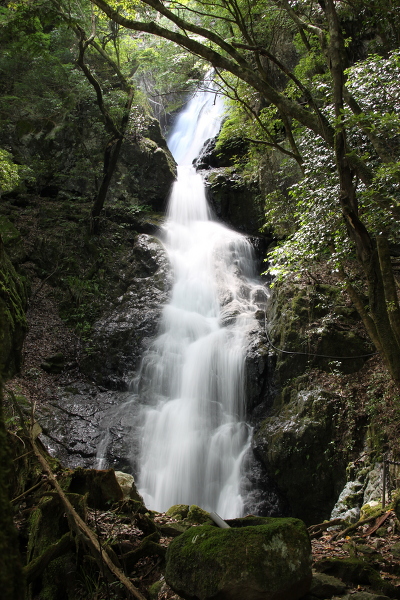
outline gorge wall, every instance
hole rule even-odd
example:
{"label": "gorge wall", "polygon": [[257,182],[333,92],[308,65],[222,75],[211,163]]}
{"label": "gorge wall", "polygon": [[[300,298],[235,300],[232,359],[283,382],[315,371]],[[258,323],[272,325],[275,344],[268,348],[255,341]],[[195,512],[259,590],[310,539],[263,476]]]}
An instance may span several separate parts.
{"label": "gorge wall", "polygon": [[[11,193],[2,204],[2,228],[14,233],[4,237],[15,264],[32,284],[31,302],[38,301],[37,292],[44,282],[62,314],[73,323],[71,314],[82,313],[77,322],[80,340],[60,368],[46,369],[52,385],[42,387],[36,414],[43,428],[42,440],[64,464],[72,467],[105,464],[123,470],[130,470],[129,458],[136,449],[130,447],[130,431],[135,418],[134,408],[127,406],[129,385],[139,365],[141,355],[156,332],[162,303],[168,298],[171,282],[169,264],[162,245],[155,235],[161,214],[133,209],[138,199],[158,210],[163,207],[174,176],[174,165],[156,123],[151,121],[145,138],[126,144],[105,213],[101,236],[98,241],[87,239],[85,218],[91,205],[86,196],[71,200],[71,193],[51,186],[44,188],[38,197]],[[348,427],[348,408],[342,395],[324,383],[323,373],[339,378],[361,371],[366,359],[340,360],[339,356],[363,356],[371,351],[354,311],[334,286],[309,279],[274,285],[260,312],[246,353],[247,416],[254,428],[253,454],[248,466],[248,485],[254,489],[252,508],[263,513],[294,515],[309,523],[327,519],[346,481],[346,467],[364,447],[367,418],[360,416]],[[198,160],[198,167],[204,172],[212,206],[218,218],[250,236],[259,259],[259,272],[263,269],[262,260],[272,237],[258,234],[262,218],[261,192],[256,180],[248,184],[235,170],[228,157],[215,159],[211,144]],[[35,377],[39,378],[52,356],[37,356]],[[14,338],[20,353],[21,334]]]}

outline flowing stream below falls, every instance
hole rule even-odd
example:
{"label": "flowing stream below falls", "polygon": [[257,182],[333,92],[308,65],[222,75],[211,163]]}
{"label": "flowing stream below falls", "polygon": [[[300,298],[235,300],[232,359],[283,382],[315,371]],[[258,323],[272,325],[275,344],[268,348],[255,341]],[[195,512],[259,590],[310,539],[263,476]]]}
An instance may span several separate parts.
{"label": "flowing stream below falls", "polygon": [[205,141],[218,134],[223,114],[223,102],[213,90],[197,92],[178,117],[168,142],[171,151],[178,164],[178,178],[172,189],[166,221],[160,234],[169,258],[173,275],[173,284],[169,302],[164,306],[158,334],[144,354],[140,370],[134,382],[131,401],[137,405],[135,420],[132,462],[139,491],[149,509],[164,511],[174,504],[196,504],[209,511],[215,511],[225,518],[241,517],[246,507],[246,496],[250,491],[246,485],[243,470],[246,455],[250,449],[252,429],[245,421],[246,408],[245,387],[245,357],[250,335],[255,323],[256,297],[265,294],[263,287],[256,277],[252,246],[244,236],[213,220],[207,201],[203,180],[192,166]]}

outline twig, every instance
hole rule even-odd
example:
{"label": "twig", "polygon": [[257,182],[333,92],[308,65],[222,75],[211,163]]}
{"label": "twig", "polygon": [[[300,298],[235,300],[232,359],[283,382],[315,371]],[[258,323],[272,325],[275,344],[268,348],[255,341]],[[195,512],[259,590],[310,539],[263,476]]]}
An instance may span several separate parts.
{"label": "twig", "polygon": [[27,495],[34,490],[42,485],[43,482],[41,481],[39,482],[27,490],[23,492],[23,493],[16,497],[11,500],[11,503],[13,503],[17,501]]}
{"label": "twig", "polygon": [[32,454],[33,451],[31,450],[13,459],[13,463],[14,462],[31,454]]}
{"label": "twig", "polygon": [[328,521],[308,527],[308,531],[311,537],[316,537],[321,533],[331,527],[344,524],[344,523],[343,519],[334,519],[329,521]]}

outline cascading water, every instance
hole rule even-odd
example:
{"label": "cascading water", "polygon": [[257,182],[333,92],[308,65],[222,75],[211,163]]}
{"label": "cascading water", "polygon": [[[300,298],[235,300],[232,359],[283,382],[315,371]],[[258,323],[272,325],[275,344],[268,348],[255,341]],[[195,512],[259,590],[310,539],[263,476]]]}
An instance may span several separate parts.
{"label": "cascading water", "polygon": [[161,512],[178,503],[197,504],[207,510],[215,510],[224,518],[237,517],[243,513],[245,502],[242,486],[242,467],[244,457],[250,446],[251,428],[244,422],[245,404],[244,373],[245,350],[249,334],[254,324],[255,305],[252,300],[259,286],[254,281],[252,249],[246,238],[212,220],[206,199],[203,181],[191,165],[206,140],[216,135],[220,126],[222,111],[222,102],[213,92],[198,92],[178,119],[169,141],[169,146],[178,163],[178,177],[171,195],[167,220],[164,227],[164,241],[173,269],[174,281],[170,302],[164,308],[158,336],[144,355],[137,383],[137,392],[142,404],[137,484],[147,506]]}

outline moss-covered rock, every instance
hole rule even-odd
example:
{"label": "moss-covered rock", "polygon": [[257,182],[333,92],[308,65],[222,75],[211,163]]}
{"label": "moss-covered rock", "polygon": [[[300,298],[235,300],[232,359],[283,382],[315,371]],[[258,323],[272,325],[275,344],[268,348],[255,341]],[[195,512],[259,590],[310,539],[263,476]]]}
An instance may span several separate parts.
{"label": "moss-covered rock", "polygon": [[366,561],[356,558],[341,559],[331,558],[327,558],[315,563],[315,570],[340,578],[346,583],[356,585],[370,585],[374,591],[380,592],[390,597],[395,598],[399,597],[398,592],[392,584],[384,580],[376,570],[369,565]]}
{"label": "moss-covered rock", "polygon": [[27,297],[26,290],[23,282],[16,272],[9,259],[5,251],[1,236],[0,237],[0,322],[2,326],[0,329],[0,370],[4,377],[9,377],[20,369],[22,346],[27,327],[25,312]]}
{"label": "moss-covered rock", "polygon": [[262,525],[235,527],[220,529],[211,525],[203,525],[189,529],[170,544],[167,554],[166,581],[183,598],[193,600],[242,600],[296,600],[307,592],[311,583],[311,565],[310,542],[304,523],[295,519],[283,519],[265,518]]}
{"label": "moss-covered rock", "polygon": [[[274,377],[277,385],[281,387],[283,383],[298,376],[311,367],[330,372],[334,370],[340,373],[351,373],[360,369],[371,351],[369,342],[363,333],[358,334],[356,327],[360,320],[354,309],[346,304],[338,286],[323,284],[306,284],[287,281],[275,284],[267,306],[270,339],[276,347],[285,351],[278,353]],[[341,361],[339,357],[345,357]]]}
{"label": "moss-covered rock", "polygon": [[292,514],[304,520],[309,524],[321,521],[328,518],[335,502],[345,482],[345,460],[336,450],[335,445],[332,441],[335,435],[335,426],[338,416],[338,407],[334,396],[320,389],[308,390],[288,386],[281,405],[277,405],[275,413],[264,420],[254,438],[256,452],[273,478],[281,495],[288,503]]}
{"label": "moss-covered rock", "polygon": [[123,492],[117,480],[113,469],[101,470],[79,468],[73,471],[69,479],[69,483],[68,488],[69,492],[82,495],[87,495],[87,501],[90,507],[100,509],[105,509],[109,508],[111,504],[123,500]]}
{"label": "moss-covered rock", "polygon": [[178,504],[170,507],[166,512],[167,515],[178,520],[182,520],[187,517],[187,515],[189,511],[189,505],[183,504]]}

